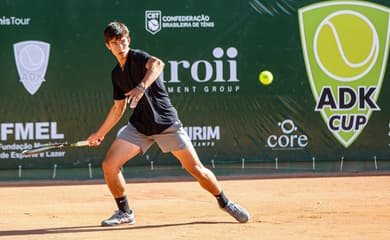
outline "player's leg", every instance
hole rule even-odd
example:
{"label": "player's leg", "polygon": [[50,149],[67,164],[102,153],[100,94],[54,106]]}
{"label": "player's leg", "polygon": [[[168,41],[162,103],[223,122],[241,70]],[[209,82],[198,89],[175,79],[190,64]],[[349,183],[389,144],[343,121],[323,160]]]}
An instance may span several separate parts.
{"label": "player's leg", "polygon": [[186,170],[188,172],[197,180],[202,187],[215,196],[221,194],[222,190],[218,181],[217,180],[215,175],[201,163],[196,152],[192,146],[190,146],[185,148],[174,151],[171,153],[180,161],[182,165]]}
{"label": "player's leg", "polygon": [[117,138],[113,143],[107,153],[102,165],[105,180],[112,194],[116,198],[121,197],[125,195],[125,180],[123,175],[121,171],[121,167],[129,160],[136,156],[136,155],[140,153],[140,147],[124,140],[119,138]]}
{"label": "player's leg", "polygon": [[123,175],[121,171],[121,167],[129,160],[136,156],[140,151],[140,147],[125,140],[117,138],[113,143],[107,153],[102,165],[104,176],[106,183],[114,198],[118,207],[118,211],[115,212],[113,216],[101,222],[102,226],[111,226],[126,223],[132,224],[135,223],[135,219],[133,211],[130,209],[127,198],[126,191],[126,183]]}
{"label": "player's leg", "polygon": [[125,223],[134,223],[135,221],[133,210],[130,210],[127,198],[125,187],[126,187],[125,180],[121,171],[121,167],[128,161],[137,155],[141,152],[145,152],[154,142],[153,140],[139,132],[129,123],[119,134],[117,139],[113,143],[107,153],[102,165],[105,179],[110,190],[115,199],[119,210],[110,218],[102,222],[102,226],[110,226]]}
{"label": "player's leg", "polygon": [[183,128],[181,123],[178,121],[162,133],[157,135],[154,135],[153,138],[157,143],[163,152],[171,152],[181,163],[184,168],[196,179],[197,179],[201,186],[216,197],[218,204],[239,222],[247,222],[249,219],[249,214],[245,209],[234,203],[227,198],[222,190],[216,177],[213,172],[212,172],[203,165],[198,156],[191,142],[191,140]]}
{"label": "player's leg", "polygon": [[213,172],[211,171],[202,164],[195,150],[192,145],[185,148],[173,151],[172,153],[181,163],[184,168],[199,182],[202,187],[215,196],[218,202],[219,206],[227,212],[232,216],[238,221],[242,223],[248,222],[250,216],[246,209],[243,208],[237,204],[228,199],[223,192],[217,179]]}

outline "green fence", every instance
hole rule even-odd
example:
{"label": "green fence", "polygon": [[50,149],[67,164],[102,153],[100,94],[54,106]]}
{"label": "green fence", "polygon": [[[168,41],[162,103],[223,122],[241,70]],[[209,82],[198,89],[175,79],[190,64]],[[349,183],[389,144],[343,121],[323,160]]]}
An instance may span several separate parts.
{"label": "green fence", "polygon": [[[130,114],[130,108],[120,123],[106,138],[101,147],[59,151],[22,158],[21,150],[50,142],[74,141],[86,138],[99,127],[112,104],[111,70],[116,63],[114,58],[104,45],[102,32],[107,23],[114,20],[125,22],[129,26],[132,39],[131,48],[145,50],[163,60],[166,64],[163,77],[172,100],[203,162],[220,174],[260,174],[320,172],[385,171],[390,170],[390,92],[388,67],[390,3],[386,0],[368,1],[255,0],[241,1],[143,1],[73,0],[59,1],[39,0],[33,1],[9,0],[0,2],[0,74],[1,78],[0,99],[0,164],[1,180],[27,178],[101,178],[100,164],[117,131],[125,125]],[[155,145],[146,155],[128,163],[124,169],[133,169],[154,170],[166,170],[146,174],[169,176],[182,173],[182,169],[170,154],[162,154]],[[259,83],[259,72],[270,70],[275,78],[269,86]],[[133,175],[138,176],[138,170],[134,170]]]}

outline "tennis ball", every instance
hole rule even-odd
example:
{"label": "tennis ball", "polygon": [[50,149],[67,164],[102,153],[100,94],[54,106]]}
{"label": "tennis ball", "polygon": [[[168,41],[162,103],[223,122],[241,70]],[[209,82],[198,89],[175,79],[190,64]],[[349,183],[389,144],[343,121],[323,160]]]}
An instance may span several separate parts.
{"label": "tennis ball", "polygon": [[262,71],[259,75],[259,81],[264,85],[268,85],[272,83],[273,79],[273,74],[269,71],[265,70],[267,71]]}

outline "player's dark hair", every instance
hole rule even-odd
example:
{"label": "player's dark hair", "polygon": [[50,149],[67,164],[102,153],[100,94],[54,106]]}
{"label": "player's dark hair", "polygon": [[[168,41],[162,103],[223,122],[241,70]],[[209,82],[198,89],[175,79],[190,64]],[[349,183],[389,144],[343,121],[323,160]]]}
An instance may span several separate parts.
{"label": "player's dark hair", "polygon": [[106,27],[104,31],[104,39],[107,44],[111,39],[119,39],[123,37],[129,36],[129,31],[126,25],[120,22],[110,22]]}

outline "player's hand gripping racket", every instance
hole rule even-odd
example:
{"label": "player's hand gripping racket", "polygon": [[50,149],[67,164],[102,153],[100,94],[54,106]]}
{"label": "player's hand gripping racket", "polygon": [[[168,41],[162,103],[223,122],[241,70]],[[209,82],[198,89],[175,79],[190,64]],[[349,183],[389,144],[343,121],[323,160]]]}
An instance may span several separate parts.
{"label": "player's hand gripping racket", "polygon": [[132,98],[128,97],[127,100],[127,104],[129,104],[129,106],[132,110],[133,109],[137,106],[138,102],[135,98]]}
{"label": "player's hand gripping racket", "polygon": [[80,141],[72,143],[57,143],[41,145],[40,147],[30,149],[22,151],[21,155],[29,155],[36,154],[44,152],[47,152],[63,148],[72,147],[81,147],[90,145],[88,140],[83,140],[85,141]]}

